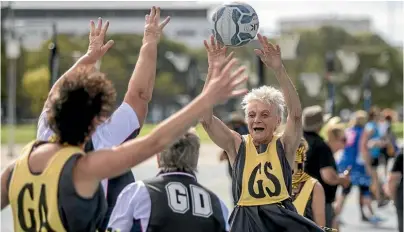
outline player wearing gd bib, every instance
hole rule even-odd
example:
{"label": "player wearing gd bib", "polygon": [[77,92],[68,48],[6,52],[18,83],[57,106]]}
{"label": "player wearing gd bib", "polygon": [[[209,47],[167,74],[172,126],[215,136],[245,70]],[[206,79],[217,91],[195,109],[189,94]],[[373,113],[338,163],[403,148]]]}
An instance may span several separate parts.
{"label": "player wearing gd bib", "polygon": [[308,149],[308,145],[305,139],[302,137],[299,147],[297,151],[296,156],[292,178],[292,195],[293,203],[296,208],[297,212],[301,215],[315,222],[318,226],[325,227],[325,197],[324,190],[321,184],[314,178],[304,172],[304,163],[306,156],[306,152]]}
{"label": "player wearing gd bib", "polygon": [[143,181],[138,181],[126,187],[119,196],[117,203],[113,211],[108,227],[108,232],[126,232],[133,231],[134,226],[139,222],[143,231],[148,232],[186,232],[190,231],[197,232],[223,232],[229,230],[227,222],[228,214],[228,209],[220,199],[213,193],[198,183],[195,176],[199,155],[200,141],[194,130],[191,130],[170,147],[157,156],[160,172],[156,177]]}
{"label": "player wearing gd bib", "polygon": [[[289,195],[291,190],[291,167],[294,163],[296,151],[302,135],[302,126],[301,117],[302,113],[300,101],[296,91],[282,64],[279,46],[275,46],[269,43],[267,39],[258,33],[258,37],[263,49],[255,51],[266,65],[274,70],[283,92],[271,87],[265,86],[250,91],[244,98],[242,104],[246,114],[249,134],[243,137],[231,130],[217,118],[213,116],[212,111],[208,112],[201,120],[203,126],[213,141],[226,152],[233,168],[232,187],[237,206],[234,210],[230,219],[231,231],[255,232],[274,231],[323,231],[312,222],[297,214]],[[216,44],[211,38],[211,46],[205,41],[208,53],[208,63],[224,60],[226,49]],[[275,132],[280,124],[284,109],[284,101],[287,105],[288,115],[285,131],[282,136],[277,136]],[[209,73],[205,84],[209,83]]]}
{"label": "player wearing gd bib", "polygon": [[[100,184],[103,179],[118,176],[140,163],[163,150],[166,146],[185,133],[190,126],[217,102],[225,101],[234,96],[245,93],[244,89],[234,93],[234,88],[245,82],[246,78],[239,80],[239,74],[229,72],[237,62],[233,59],[227,63],[215,66],[214,73],[212,80],[207,89],[183,109],[159,125],[148,135],[141,138],[128,141],[114,148],[95,151],[84,155],[83,149],[85,144],[91,137],[96,127],[106,119],[113,109],[116,93],[111,83],[102,73],[79,70],[72,72],[65,78],[61,80],[60,86],[49,102],[50,108],[47,114],[49,125],[58,137],[54,143],[35,142],[27,147],[24,155],[15,164],[11,164],[1,175],[1,208],[3,209],[10,203],[13,212],[15,232],[26,231],[38,232],[43,231],[53,231],[92,232],[97,228],[106,209],[105,198]],[[153,27],[158,27],[158,18],[152,15],[147,19]]]}

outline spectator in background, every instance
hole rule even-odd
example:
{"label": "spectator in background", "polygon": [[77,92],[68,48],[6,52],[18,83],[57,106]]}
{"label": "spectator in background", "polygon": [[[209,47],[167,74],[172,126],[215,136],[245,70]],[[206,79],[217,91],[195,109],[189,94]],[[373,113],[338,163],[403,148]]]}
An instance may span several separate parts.
{"label": "spectator in background", "polygon": [[[360,144],[359,142],[363,132],[364,127],[367,121],[367,113],[362,110],[355,112],[348,128],[343,132],[343,126],[337,126],[330,130],[331,137],[336,137],[340,134],[344,135],[345,147],[342,153],[341,158],[338,163],[338,169],[341,174],[348,169],[351,169],[350,175],[351,181],[351,185],[343,189],[341,193],[337,198],[335,206],[335,210],[337,217],[341,212],[347,196],[351,191],[353,185],[358,186],[360,191],[360,195],[359,202],[362,221],[369,221],[375,223],[382,221],[379,217],[375,216],[371,204],[371,195],[370,191],[371,179],[370,175],[366,171],[364,163],[360,153]],[[366,217],[363,209],[363,205],[367,207],[371,213],[371,217]]]}
{"label": "spectator in background", "polygon": [[399,232],[403,232],[403,151],[402,148],[399,154],[396,158],[392,168],[389,174],[388,175],[388,180],[384,188],[386,195],[388,196],[395,201],[395,204],[397,213]]}
{"label": "spectator in background", "polygon": [[379,119],[380,114],[380,110],[376,107],[372,107],[368,114],[368,122],[365,126],[364,132],[361,138],[361,153],[363,153],[365,162],[366,162],[370,171],[372,178],[372,189],[374,196],[378,202],[378,206],[381,207],[387,204],[389,201],[382,199],[380,189],[380,184],[378,175],[377,170],[378,165],[379,167],[379,157],[381,152],[380,149],[386,144],[382,140],[380,134],[379,128],[377,124]]}
{"label": "spectator in background", "polygon": [[323,117],[323,110],[319,105],[307,107],[303,110],[302,123],[303,123],[304,137],[308,143],[309,147],[306,157],[305,168],[306,173],[319,181],[323,187],[325,192],[325,198],[326,204],[325,208],[326,222],[325,226],[331,228],[333,225],[334,212],[332,204],[334,202],[337,188],[338,185],[342,185],[346,188],[350,183],[349,177],[342,174],[338,175],[336,163],[332,151],[319,134],[320,131],[324,124]]}
{"label": "spectator in background", "polygon": [[398,151],[397,142],[396,136],[394,134],[392,128],[392,116],[388,114],[388,111],[384,116],[384,120],[379,123],[379,127],[381,134],[382,139],[385,143],[383,147],[381,148],[381,152],[382,156],[379,156],[384,159],[385,176],[387,176],[388,168],[387,168],[390,158],[394,157]]}

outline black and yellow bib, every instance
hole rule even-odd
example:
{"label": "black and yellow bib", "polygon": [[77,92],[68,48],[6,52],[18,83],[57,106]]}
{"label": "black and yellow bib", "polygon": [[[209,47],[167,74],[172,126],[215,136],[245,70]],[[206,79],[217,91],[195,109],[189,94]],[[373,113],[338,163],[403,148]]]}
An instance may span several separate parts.
{"label": "black and yellow bib", "polygon": [[59,214],[58,199],[58,185],[61,172],[65,164],[72,156],[83,152],[79,147],[67,146],[58,151],[51,159],[46,167],[41,174],[34,174],[30,171],[28,163],[29,157],[35,142],[30,142],[23,150],[22,156],[16,161],[9,188],[9,199],[13,214],[14,222],[14,231],[17,232],[27,231],[40,232],[44,231],[49,232],[62,232],[66,231]]}
{"label": "black and yellow bib", "polygon": [[300,192],[293,202],[294,205],[297,211],[300,215],[304,216],[306,207],[312,193],[314,187],[318,180],[314,178],[311,178],[305,182]]}
{"label": "black and yellow bib", "polygon": [[245,140],[245,162],[242,177],[242,186],[243,186],[239,200],[237,204],[241,206],[254,206],[279,203],[290,197],[285,182],[282,170],[282,166],[278,156],[276,144],[279,137],[274,136],[270,144],[268,144],[266,151],[259,154],[258,153],[250,135],[243,136]]}

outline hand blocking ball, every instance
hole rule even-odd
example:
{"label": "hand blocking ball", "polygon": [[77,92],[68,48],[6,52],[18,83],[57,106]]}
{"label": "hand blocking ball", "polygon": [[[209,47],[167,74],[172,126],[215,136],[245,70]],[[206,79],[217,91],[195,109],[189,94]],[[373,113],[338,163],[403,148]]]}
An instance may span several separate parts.
{"label": "hand blocking ball", "polygon": [[216,40],[220,43],[225,46],[234,47],[239,47],[247,44],[254,39],[257,34],[259,27],[259,23],[258,16],[253,8],[249,5],[245,3],[235,2],[233,3],[225,4],[219,7],[214,13],[212,17],[212,32]]}

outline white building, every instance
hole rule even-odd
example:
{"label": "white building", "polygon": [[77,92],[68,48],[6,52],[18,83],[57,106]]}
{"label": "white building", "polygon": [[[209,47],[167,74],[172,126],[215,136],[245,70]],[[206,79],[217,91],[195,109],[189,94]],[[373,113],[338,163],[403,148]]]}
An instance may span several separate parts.
{"label": "white building", "polygon": [[278,25],[281,32],[288,32],[296,30],[313,30],[318,29],[324,26],[331,26],[341,28],[349,33],[353,34],[362,33],[366,33],[371,32],[371,22],[369,18],[357,18],[335,17],[303,17],[305,18],[281,19],[278,21]]}
{"label": "white building", "polygon": [[[109,33],[132,33],[139,34],[143,33],[144,25],[144,17],[149,11],[152,6],[159,6],[162,10],[162,19],[166,16],[171,16],[171,21],[165,29],[165,35],[171,39],[185,44],[191,47],[203,46],[203,40],[209,37],[210,33],[210,24],[208,20],[208,15],[213,6],[202,2],[161,2],[151,1],[143,2],[139,1],[117,2],[95,2],[85,1],[81,2],[75,1],[50,1],[44,2],[32,1],[17,1],[12,3],[12,7],[14,10],[15,24],[19,34],[24,38],[24,45],[29,48],[33,48],[51,35],[51,24],[53,21],[56,25],[58,33],[64,34],[79,35],[88,34],[89,20],[95,20],[99,17],[110,21]],[[6,28],[10,23],[10,17],[6,16],[5,22]],[[5,7],[7,3],[2,2],[2,13],[6,13]]]}

